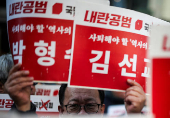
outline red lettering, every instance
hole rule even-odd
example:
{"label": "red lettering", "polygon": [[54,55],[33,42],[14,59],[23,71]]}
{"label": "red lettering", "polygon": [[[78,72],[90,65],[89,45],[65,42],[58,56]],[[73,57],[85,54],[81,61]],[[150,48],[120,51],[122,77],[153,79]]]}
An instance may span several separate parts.
{"label": "red lettering", "polygon": [[43,89],[39,89],[36,91],[36,95],[43,95]]}
{"label": "red lettering", "polygon": [[95,23],[97,16],[98,12],[96,12],[92,11],[90,21],[91,22]]}
{"label": "red lettering", "polygon": [[162,47],[164,51],[170,51],[170,38],[168,41],[168,38],[165,34],[163,41],[163,47]]}
{"label": "red lettering", "polygon": [[88,21],[87,22],[90,20],[87,20],[87,17],[89,12],[90,11],[86,10],[84,21]]}
{"label": "red lettering", "polygon": [[50,96],[50,94],[51,90],[49,89],[50,90],[46,89],[44,91],[44,96]]}
{"label": "red lettering", "polygon": [[13,4],[9,6],[9,16],[14,15],[15,5],[15,3],[13,3]]}

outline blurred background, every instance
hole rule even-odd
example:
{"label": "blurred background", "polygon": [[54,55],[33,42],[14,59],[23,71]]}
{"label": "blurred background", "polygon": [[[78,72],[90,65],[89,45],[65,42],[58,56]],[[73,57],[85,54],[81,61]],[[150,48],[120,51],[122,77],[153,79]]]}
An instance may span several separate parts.
{"label": "blurred background", "polygon": [[[170,9],[169,4],[170,4],[170,0],[110,0],[110,4],[111,6],[115,6],[129,9],[137,11],[148,14],[161,19],[168,21],[170,21],[170,17],[169,13]],[[0,0],[0,57],[2,54],[9,53],[10,51],[8,41],[7,31],[6,16],[6,0]]]}

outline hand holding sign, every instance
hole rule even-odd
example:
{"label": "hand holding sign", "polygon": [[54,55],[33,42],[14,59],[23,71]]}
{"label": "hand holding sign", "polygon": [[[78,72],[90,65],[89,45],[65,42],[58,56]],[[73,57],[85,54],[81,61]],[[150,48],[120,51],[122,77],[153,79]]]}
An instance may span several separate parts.
{"label": "hand holding sign", "polygon": [[130,87],[126,90],[125,97],[125,99],[124,99],[127,112],[128,113],[140,113],[145,104],[146,99],[145,92],[144,93],[143,89],[140,84],[136,82],[129,79],[128,78],[127,83],[132,86]]}
{"label": "hand holding sign", "polygon": [[5,84],[5,89],[11,98],[13,99],[18,110],[22,111],[26,111],[30,109],[30,97],[31,85],[33,85],[33,79],[32,77],[28,77],[29,73],[29,71],[19,71],[21,67],[21,64],[16,64],[11,70],[9,73],[9,76],[6,83]]}

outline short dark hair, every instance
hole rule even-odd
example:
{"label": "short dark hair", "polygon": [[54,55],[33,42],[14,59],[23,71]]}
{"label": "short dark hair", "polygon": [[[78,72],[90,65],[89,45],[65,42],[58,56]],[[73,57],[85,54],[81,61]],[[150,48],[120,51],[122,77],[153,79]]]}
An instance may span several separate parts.
{"label": "short dark hair", "polygon": [[[59,101],[61,106],[63,106],[64,97],[65,91],[67,87],[67,84],[63,84],[60,86],[59,95]],[[103,90],[97,90],[99,91],[99,95],[101,102],[102,105],[104,103],[104,99],[105,95]]]}

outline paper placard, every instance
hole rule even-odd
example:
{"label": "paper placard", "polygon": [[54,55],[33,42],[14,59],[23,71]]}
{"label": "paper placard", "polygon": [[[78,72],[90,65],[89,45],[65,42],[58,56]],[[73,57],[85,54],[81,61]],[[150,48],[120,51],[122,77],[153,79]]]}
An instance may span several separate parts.
{"label": "paper placard", "polygon": [[[22,70],[30,70],[30,76],[33,76],[35,82],[48,83],[67,83],[68,81],[69,66],[70,62],[71,48],[72,37],[73,25],[73,21],[75,13],[75,0],[49,0],[51,1],[43,0],[24,0],[20,1],[16,0],[7,0],[7,13],[8,29],[8,33],[11,51],[14,60],[14,64],[18,63],[22,63]],[[108,5],[108,1],[102,0],[97,1],[95,0],[91,0],[91,2],[98,2],[99,4],[103,4]]]}
{"label": "paper placard", "polygon": [[72,54],[70,67],[69,80],[69,87],[80,87],[98,89],[111,90],[122,91],[126,90],[130,86],[126,83],[127,79],[131,79],[139,83],[143,88],[145,92],[146,77],[149,77],[150,73],[150,69],[147,65],[151,61],[146,57],[147,50],[151,47],[148,43],[147,39],[150,35],[150,29],[152,25],[170,24],[169,23],[142,13],[137,12],[130,10],[121,8],[104,6],[105,5],[90,4],[86,2],[81,1],[77,1],[76,7],[77,11],[75,17],[74,24],[73,33]]}
{"label": "paper placard", "polygon": [[153,27],[151,34],[151,38],[149,40],[151,45],[151,49],[148,54],[149,58],[150,56],[151,64],[151,79],[149,79],[148,86],[149,93],[151,94],[150,104],[152,113],[154,114],[155,118],[166,118],[170,117],[170,100],[169,102],[170,96],[170,37],[169,33],[170,31],[170,27],[164,26],[156,26],[158,27]]}

